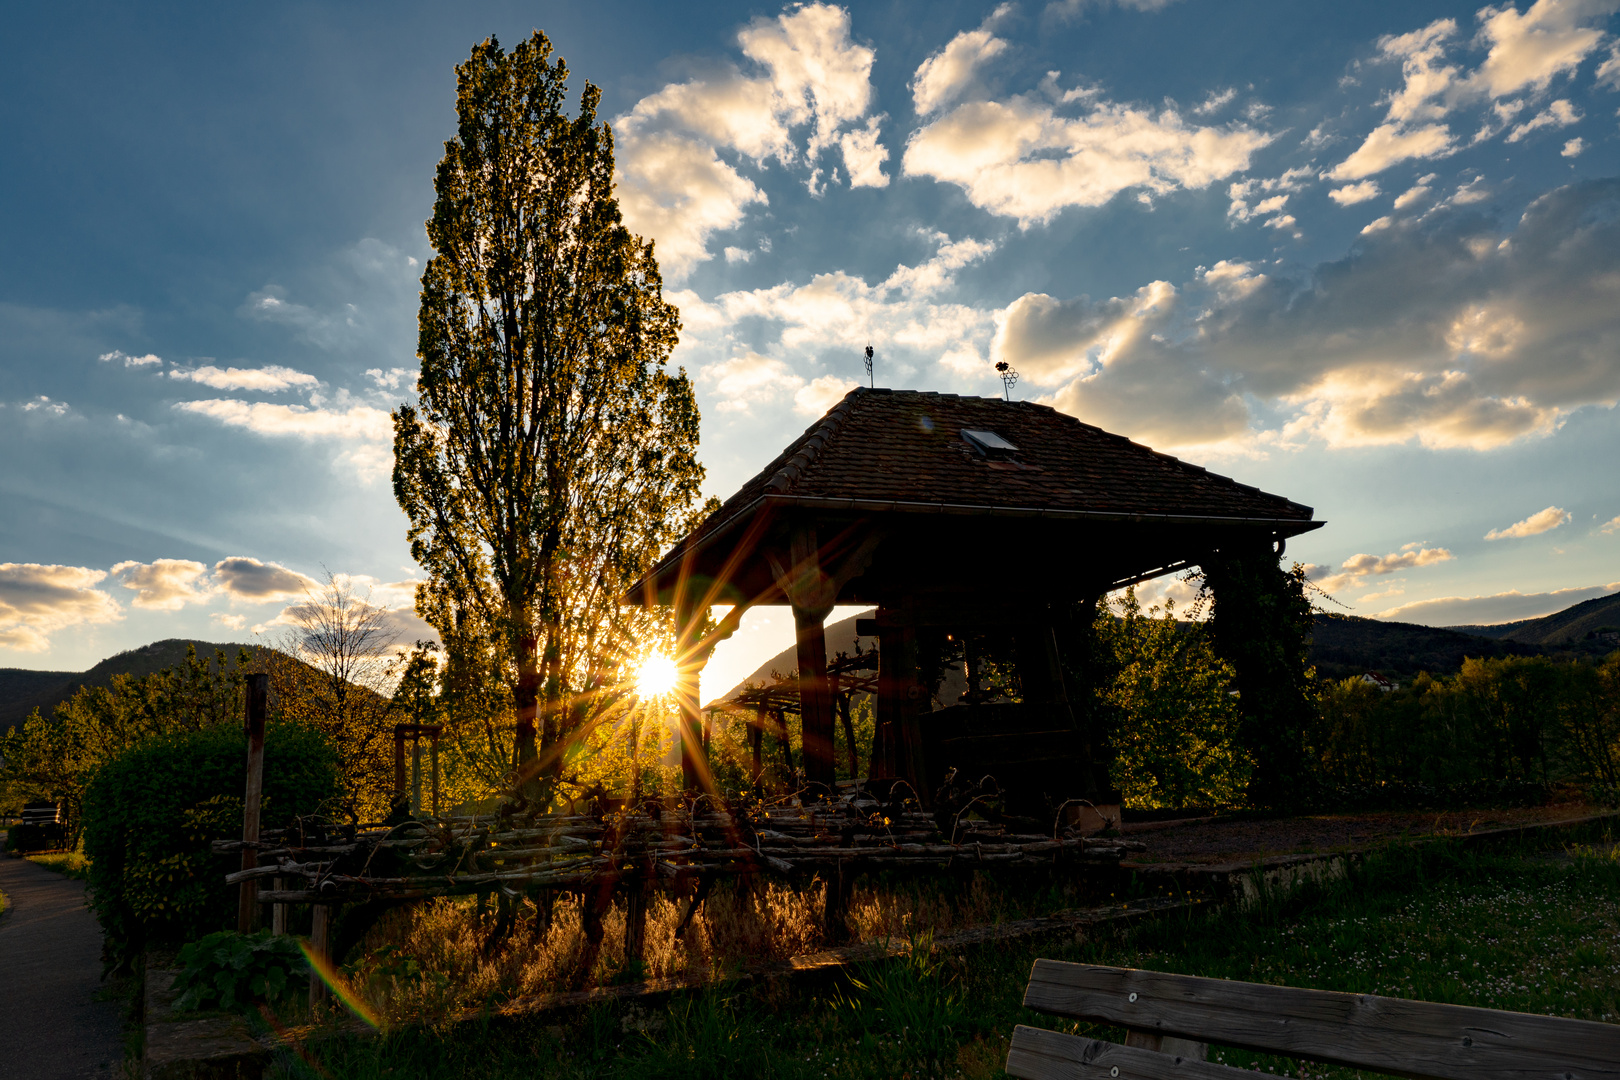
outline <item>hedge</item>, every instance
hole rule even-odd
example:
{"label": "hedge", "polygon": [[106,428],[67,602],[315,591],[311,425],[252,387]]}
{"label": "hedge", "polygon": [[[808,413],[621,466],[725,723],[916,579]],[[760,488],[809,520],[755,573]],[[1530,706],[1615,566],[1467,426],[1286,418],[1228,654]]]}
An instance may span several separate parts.
{"label": "hedge", "polygon": [[[235,891],[222,882],[236,860],[210,854],[210,841],[240,835],[246,767],[245,737],[240,727],[228,724],[152,738],[100,767],[87,787],[84,806],[84,848],[91,861],[90,900],[106,935],[105,955],[109,967],[124,967],[149,944],[187,942],[233,923]],[[300,724],[271,724],[266,731],[262,824],[267,828],[284,825],[297,815],[316,813],[338,793],[336,753],[324,735]]]}

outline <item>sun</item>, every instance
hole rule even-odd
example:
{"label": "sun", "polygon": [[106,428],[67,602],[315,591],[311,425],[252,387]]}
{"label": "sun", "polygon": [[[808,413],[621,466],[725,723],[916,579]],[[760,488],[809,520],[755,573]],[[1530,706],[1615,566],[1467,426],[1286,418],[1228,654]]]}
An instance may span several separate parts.
{"label": "sun", "polygon": [[638,694],[643,697],[661,696],[674,690],[678,677],[677,667],[671,657],[661,654],[656,654],[647,658],[640,667],[636,681],[636,689]]}

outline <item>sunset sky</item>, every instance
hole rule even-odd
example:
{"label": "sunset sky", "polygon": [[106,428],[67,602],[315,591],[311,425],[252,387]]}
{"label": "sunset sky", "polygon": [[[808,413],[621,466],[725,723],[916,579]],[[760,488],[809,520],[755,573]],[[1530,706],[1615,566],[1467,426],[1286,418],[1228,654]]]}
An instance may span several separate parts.
{"label": "sunset sky", "polygon": [[[874,345],[878,385],[999,396],[993,362],[1006,359],[1022,376],[1014,392],[1310,506],[1330,524],[1288,548],[1350,611],[1439,625],[1524,619],[1620,588],[1620,0],[1504,4],[1236,2],[1149,0],[851,5],[393,3],[334,5],[29,5],[10,10],[0,48],[0,198],[0,665],[71,670],[160,637],[253,640],[324,571],[353,575],[380,602],[408,606],[413,567],[391,489],[390,410],[414,389],[415,308],[435,166],[454,127],[454,66],[489,33],[509,46],[539,27],[583,82],[597,83],[617,140],[621,206],[631,227],[653,239],[685,328],[675,359],[695,377],[710,493],[725,497],[862,377],[861,349]],[[787,642],[784,612],[722,649],[703,689],[715,694]]]}

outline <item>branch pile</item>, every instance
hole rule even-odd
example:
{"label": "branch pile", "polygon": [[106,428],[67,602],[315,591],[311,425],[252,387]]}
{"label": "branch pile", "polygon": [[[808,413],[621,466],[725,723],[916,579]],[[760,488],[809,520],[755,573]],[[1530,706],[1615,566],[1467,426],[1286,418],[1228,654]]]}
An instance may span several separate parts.
{"label": "branch pile", "polygon": [[513,896],[540,889],[581,889],[637,880],[650,883],[764,873],[803,878],[835,869],[843,874],[881,868],[1036,864],[1057,861],[1111,867],[1136,843],[1116,838],[1084,837],[1065,829],[1048,836],[1009,832],[1006,826],[976,819],[942,819],[916,808],[913,801],[884,802],[858,788],[835,799],[809,802],[792,795],[775,802],[729,803],[703,798],[673,808],[650,801],[637,808],[586,813],[412,821],[396,826],[334,826],[311,819],[253,842],[215,841],[212,850],[219,855],[257,848],[259,866],[227,875],[228,885],[251,879],[281,879],[281,887],[260,890],[260,902],[333,904],[371,900],[400,900],[501,891]]}

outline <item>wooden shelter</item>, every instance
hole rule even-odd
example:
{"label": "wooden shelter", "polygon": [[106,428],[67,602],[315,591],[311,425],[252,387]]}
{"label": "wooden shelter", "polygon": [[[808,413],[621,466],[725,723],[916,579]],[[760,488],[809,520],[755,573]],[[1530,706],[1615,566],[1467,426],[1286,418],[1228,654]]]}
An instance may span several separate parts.
{"label": "wooden shelter", "polygon": [[[996,775],[1003,788],[1019,788],[1030,806],[1110,799],[1101,736],[1089,719],[1083,659],[1089,635],[1088,604],[1108,591],[1221,559],[1276,557],[1287,538],[1318,527],[1310,508],[1206,471],[1035,403],[860,387],[849,394],[680,542],[639,582],[626,601],[676,607],[683,774],[689,788],[711,787],[699,729],[697,675],[718,641],[734,631],[745,608],[788,604],[796,622],[804,779],[832,788],[835,717],[822,623],[835,604],[874,605],[879,664],[872,776],[906,781],[926,803],[950,771]],[[942,711],[930,709],[929,662],[944,640],[964,650],[971,692]],[[975,651],[991,645],[1016,659],[1022,700],[991,703],[978,688]],[[704,634],[705,613],[713,605],[732,605],[717,630]]]}

